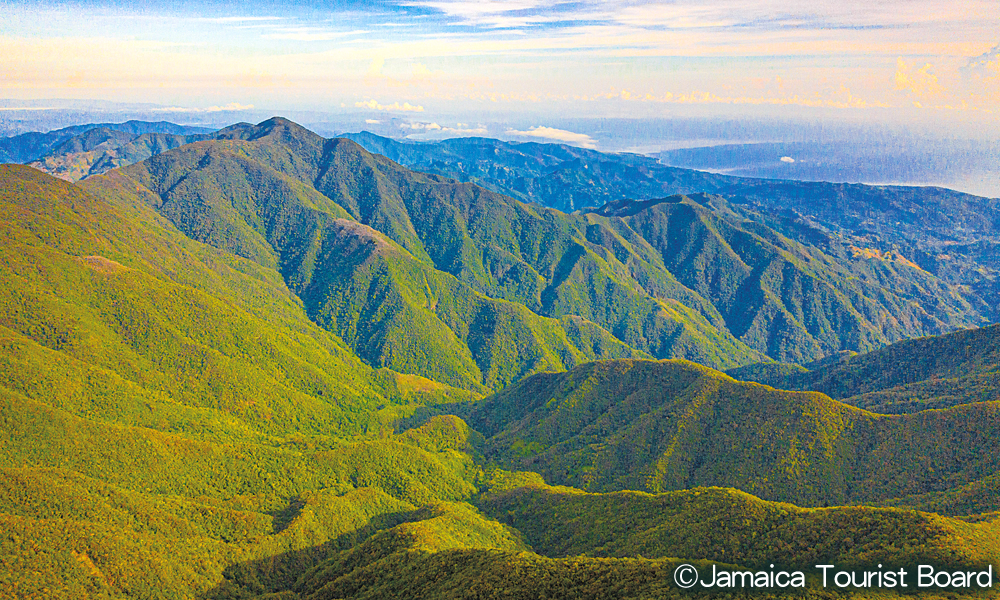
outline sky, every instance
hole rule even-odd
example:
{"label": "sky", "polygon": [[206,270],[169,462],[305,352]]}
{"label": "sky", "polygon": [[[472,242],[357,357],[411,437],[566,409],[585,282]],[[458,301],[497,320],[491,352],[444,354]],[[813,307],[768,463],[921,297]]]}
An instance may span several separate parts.
{"label": "sky", "polygon": [[704,115],[823,115],[845,120],[946,126],[972,137],[1000,121],[1000,4],[997,0],[939,1],[814,0],[806,3],[781,0],[642,1],[586,0],[567,2],[532,0],[394,0],[314,2],[69,2],[0,0],[0,98],[11,100],[87,99],[156,104],[164,114],[176,117],[238,110],[309,111],[362,115],[373,125],[386,121],[413,134],[474,135],[487,132],[483,123],[518,114],[511,137],[593,145],[593,139],[564,125],[568,115],[592,118],[663,118]]}

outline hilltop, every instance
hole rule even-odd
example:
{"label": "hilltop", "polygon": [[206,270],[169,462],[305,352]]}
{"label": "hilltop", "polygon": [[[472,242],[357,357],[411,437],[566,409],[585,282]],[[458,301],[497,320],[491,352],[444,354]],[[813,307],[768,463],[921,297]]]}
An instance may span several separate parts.
{"label": "hilltop", "polygon": [[1000,326],[994,325],[945,335],[907,340],[864,354],[846,354],[800,368],[771,363],[749,365],[728,371],[733,377],[760,382],[786,389],[817,390],[852,405],[883,413],[908,413],[972,403],[1000,400]]}

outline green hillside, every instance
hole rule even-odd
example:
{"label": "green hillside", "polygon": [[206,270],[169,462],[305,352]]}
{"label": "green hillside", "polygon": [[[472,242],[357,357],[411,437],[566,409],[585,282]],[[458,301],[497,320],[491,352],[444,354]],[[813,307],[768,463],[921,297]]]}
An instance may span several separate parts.
{"label": "green hillside", "polygon": [[594,491],[631,490],[664,491],[703,486],[735,487],[766,499],[815,506],[877,501],[907,495],[946,490],[1000,472],[1000,458],[982,449],[998,447],[1000,403],[988,402],[900,417],[881,416],[845,405],[817,392],[788,392],[757,384],[736,381],[717,371],[682,361],[641,361],[622,360],[584,364],[564,373],[535,375],[471,407],[466,415],[470,425],[488,437],[487,456],[514,469],[536,471],[552,482]]}
{"label": "green hillside", "polygon": [[[199,142],[128,169],[127,174],[144,185],[145,199],[190,236],[279,272],[315,322],[340,336],[371,365],[419,375],[475,391],[493,390],[533,371],[562,369],[594,358],[642,356],[593,323],[577,318],[555,319],[539,317],[519,304],[488,298],[415,256],[374,230],[353,220],[345,210],[315,189],[245,156],[263,149],[240,142]],[[87,180],[88,188],[102,194],[114,193],[121,176]]]}
{"label": "green hillside", "polygon": [[994,538],[1000,523],[995,520],[974,524],[915,511],[867,507],[801,508],[788,504],[766,502],[745,493],[725,488],[701,488],[653,495],[640,492],[589,494],[570,488],[528,486],[488,495],[479,503],[484,511],[521,532],[535,551],[549,557],[587,556],[616,558],[642,556],[646,558],[682,557],[726,562],[760,569],[774,563],[786,568],[812,570],[817,563],[864,569],[880,563],[897,565],[938,564],[952,568],[972,567],[1000,561],[1000,546]]}
{"label": "green hillside", "polygon": [[[556,319],[575,314],[596,324],[635,350],[659,358],[685,358],[723,369],[748,363],[763,355],[786,361],[807,362],[841,350],[866,351],[903,338],[944,332],[982,322],[977,310],[958,290],[912,264],[835,255],[787,238],[759,224],[744,221],[720,199],[678,197],[640,206],[622,202],[597,212],[571,215],[526,204],[470,184],[416,173],[343,139],[326,140],[288,121],[276,118],[255,126],[239,124],[214,134],[216,140],[186,146],[124,169],[123,174],[155,193],[147,201],[189,236],[280,270],[289,286],[307,302],[316,290],[305,289],[314,274],[325,269],[315,261],[325,239],[323,218],[349,216],[390,238],[419,262],[449,274],[483,296],[519,303],[538,315]],[[290,235],[304,228],[309,234]]]}
{"label": "green hillside", "polygon": [[339,339],[313,324],[278,276],[253,263],[199,244],[173,231],[147,207],[122,193],[113,204],[27,167],[3,166],[0,181],[0,216],[3,260],[0,272],[0,338],[4,339],[0,383],[5,389],[81,416],[214,438],[286,435],[295,432],[311,435],[360,433],[378,425],[377,411],[419,399],[468,398],[467,394],[437,383],[368,368]]}
{"label": "green hillside", "polygon": [[[65,156],[134,148],[136,163],[74,184],[22,165],[0,165],[0,599],[633,598],[715,597],[716,592],[681,592],[672,579],[677,565],[762,570],[773,564],[809,571],[807,589],[753,592],[756,597],[904,597],[892,591],[822,589],[814,567],[821,561],[857,569],[924,564],[955,570],[1000,569],[998,478],[1000,474],[1000,404],[995,397],[997,327],[917,339],[858,355],[897,339],[964,326],[981,317],[965,292],[896,255],[845,252],[843,246],[811,243],[750,220],[725,199],[707,194],[610,203],[592,212],[567,214],[444,177],[413,172],[348,140],[322,138],[284,119],[237,125],[177,148],[143,128],[62,132]],[[778,383],[812,382],[865,407],[958,406],[890,417],[845,404],[819,391],[788,391],[732,378],[710,367]],[[997,596],[949,589],[918,593],[921,598]],[[567,160],[600,158],[566,151]],[[770,357],[804,364],[763,362]]]}
{"label": "green hillside", "polygon": [[[673,583],[673,570],[684,562],[696,564],[707,574],[711,563],[768,570],[770,564],[809,573],[805,589],[754,590],[753,597],[830,597],[831,590],[823,589],[815,564],[833,564],[855,569],[873,569],[882,562],[908,569],[912,587],[917,564],[935,564],[948,569],[980,570],[999,561],[996,520],[974,524],[913,511],[871,508],[804,509],[787,504],[770,503],[731,489],[708,488],[654,495],[635,492],[588,494],[572,489],[534,485],[489,493],[479,503],[480,508],[513,529],[502,530],[495,521],[488,527],[482,516],[466,510],[460,524],[443,515],[386,529],[357,547],[334,554],[296,579],[259,586],[255,592],[274,598],[659,598],[715,596],[720,591],[701,588],[684,592]],[[249,590],[254,570],[264,567],[263,561],[244,565],[209,597],[238,597]],[[889,591],[879,590],[881,598],[895,596]],[[842,596],[852,597],[850,590],[838,590]],[[446,534],[444,527],[464,532]],[[864,590],[856,597],[871,597]]]}
{"label": "green hillside", "polygon": [[[715,309],[664,271],[649,273],[660,260],[647,248],[641,248],[652,267],[623,244],[621,261],[604,248],[588,249],[586,220],[551,211],[540,214],[531,207],[481,189],[412,173],[345,140],[326,141],[286,121],[273,120],[258,127],[235,126],[216,135],[237,138],[193,144],[123,170],[123,174],[153,193],[145,199],[189,236],[279,270],[290,288],[300,296],[315,320],[345,336],[355,350],[374,365],[384,365],[431,377],[441,377],[456,385],[485,385],[492,389],[536,368],[571,366],[584,359],[648,354],[685,357],[719,366],[732,366],[761,357],[717,326],[724,325]],[[332,276],[344,274],[332,265],[344,259],[338,250],[360,231],[373,229],[398,244],[387,263],[397,265],[380,274],[402,298],[400,307],[372,311],[379,319],[370,330],[355,330],[334,316],[372,298],[355,280],[349,295]],[[518,327],[540,342],[521,350],[486,330],[488,348],[477,348],[475,320],[484,301],[491,311],[513,315]],[[453,313],[412,320],[413,302]],[[525,353],[501,375],[490,356]],[[335,222],[344,218],[359,220],[372,229],[343,228]],[[103,178],[88,179],[88,188],[105,194]],[[394,319],[425,330],[406,336]],[[437,342],[417,352],[412,345],[417,338]],[[438,301],[427,297],[429,286],[446,295]],[[479,300],[446,300],[451,294]],[[554,279],[550,286],[538,269]],[[644,288],[635,277],[648,281]],[[377,260],[387,262],[384,251]]]}
{"label": "green hillside", "polygon": [[1000,401],[1000,326],[994,325],[940,336],[905,340],[866,354],[844,356],[831,362],[794,368],[770,364],[749,365],[727,371],[734,377],[789,389],[816,390],[853,405],[879,413],[902,414],[979,402]]}

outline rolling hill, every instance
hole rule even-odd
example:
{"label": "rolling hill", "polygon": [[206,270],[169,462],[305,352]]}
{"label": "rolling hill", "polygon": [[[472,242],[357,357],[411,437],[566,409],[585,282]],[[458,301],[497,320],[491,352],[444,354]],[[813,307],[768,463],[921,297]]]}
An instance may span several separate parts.
{"label": "rolling hill", "polygon": [[904,416],[882,416],[846,405],[817,392],[792,392],[735,380],[719,372],[687,362],[619,360],[585,364],[564,373],[534,375],[472,406],[464,415],[471,426],[488,437],[486,456],[509,468],[539,472],[550,482],[591,491],[641,490],[655,492],[705,486],[734,487],[768,500],[815,506],[881,501],[906,495],[945,491],[1000,472],[1000,458],[984,449],[998,447],[1000,402],[986,402]]}
{"label": "rolling hill", "polygon": [[798,368],[772,364],[747,365],[727,372],[734,377],[768,384],[786,389],[813,390],[823,392],[846,403],[877,412],[895,414],[950,407],[965,404],[1000,400],[1000,326],[994,325],[944,335],[906,340],[866,354],[842,356],[830,361]]}

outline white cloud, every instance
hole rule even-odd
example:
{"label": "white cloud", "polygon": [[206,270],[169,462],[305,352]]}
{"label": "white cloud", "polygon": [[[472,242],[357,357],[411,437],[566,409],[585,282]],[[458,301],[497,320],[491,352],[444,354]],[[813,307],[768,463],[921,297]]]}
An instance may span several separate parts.
{"label": "white cloud", "polygon": [[401,127],[404,128],[408,128],[414,130],[423,130],[427,131],[440,130],[441,126],[436,123],[429,123],[413,122],[415,123],[402,124]]}
{"label": "white cloud", "polygon": [[556,16],[539,14],[525,15],[524,12],[546,7],[550,3],[543,0],[414,0],[404,5],[434,9],[465,24],[480,25],[496,28],[512,28],[559,20]]}
{"label": "white cloud", "polygon": [[558,141],[587,148],[596,149],[597,142],[588,135],[550,127],[540,126],[530,128],[526,131],[520,131],[512,129],[508,129],[505,133],[509,136],[518,137],[532,137]]}
{"label": "white cloud", "polygon": [[366,108],[374,110],[402,112],[424,112],[423,106],[418,105],[414,106],[405,101],[402,105],[397,101],[390,105],[380,104],[376,99],[368,99],[370,100],[356,102],[354,107],[361,108]]}
{"label": "white cloud", "polygon": [[410,129],[417,133],[410,134],[408,137],[414,137],[414,138],[431,134],[435,137],[482,135],[488,134],[489,132],[485,125],[480,124],[474,127],[464,123],[458,123],[456,127],[442,126],[437,123],[428,123],[414,122],[401,124],[400,127],[404,129]]}
{"label": "white cloud", "polygon": [[782,162],[788,163],[792,163],[797,162],[793,158],[786,156],[784,156],[780,158],[781,163]]}
{"label": "white cloud", "polygon": [[341,38],[368,33],[368,30],[339,31],[328,30],[312,27],[300,27],[296,28],[284,28],[272,33],[261,36],[265,39],[280,40],[307,41],[328,41]]}
{"label": "white cloud", "polygon": [[195,107],[168,107],[152,109],[152,112],[175,113],[208,113],[230,111],[241,111],[254,109],[254,104],[244,105],[235,102],[222,106],[215,106],[199,108]]}
{"label": "white cloud", "polygon": [[367,124],[381,124],[382,122],[381,120],[375,119],[366,119],[365,122]]}

